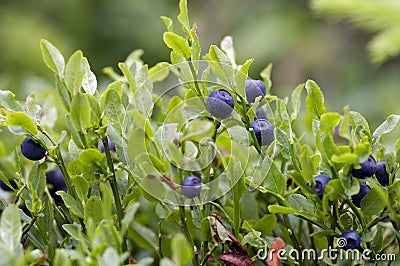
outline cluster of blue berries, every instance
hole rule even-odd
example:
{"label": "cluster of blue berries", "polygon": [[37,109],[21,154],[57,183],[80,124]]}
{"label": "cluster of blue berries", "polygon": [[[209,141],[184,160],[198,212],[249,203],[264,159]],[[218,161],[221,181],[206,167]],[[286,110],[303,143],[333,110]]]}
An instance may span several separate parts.
{"label": "cluster of blue berries", "polygon": [[[67,187],[63,176],[61,171],[57,167],[57,169],[50,170],[45,173],[46,177],[46,182],[48,186],[49,192],[51,196],[54,200],[57,206],[64,204],[63,203],[62,199],[58,194],[57,196],[56,192],[61,190],[66,192],[67,191]],[[8,181],[12,187],[10,187],[4,182],[0,180],[0,186],[4,191],[11,192],[17,189],[18,189],[18,187],[15,181],[15,180],[12,179]]]}
{"label": "cluster of blue berries", "polygon": [[[210,113],[217,118],[221,119],[226,118],[230,116],[234,108],[234,100],[230,92],[226,90],[222,89],[218,89],[211,92],[208,97],[207,102],[207,106]],[[274,128],[272,124],[267,120],[267,116],[265,110],[261,108],[259,108],[256,113],[256,119],[249,127],[254,133],[256,137],[257,141],[260,146],[266,146],[272,143],[274,139]],[[246,80],[245,85],[247,102],[252,105],[257,97],[262,97],[266,95],[266,87],[263,81],[259,80]]]}
{"label": "cluster of blue berries", "polygon": [[[67,187],[62,173],[59,169],[55,169],[46,172],[46,180],[49,187],[50,195],[54,198],[56,205],[62,205],[62,198],[55,193],[60,190],[67,191]],[[21,144],[21,151],[24,157],[28,159],[33,161],[37,161],[43,159],[46,155],[46,150],[36,141],[29,136],[27,136]],[[12,191],[17,189],[17,185],[15,181],[11,179],[9,182],[11,186],[10,188],[7,184],[0,180],[0,187],[5,191]],[[108,145],[111,152],[116,152],[115,144],[108,138]],[[99,148],[104,153],[104,147],[101,142]]]}
{"label": "cluster of blue berries", "polygon": [[[359,168],[353,168],[351,171],[351,175],[355,177],[360,179],[364,179],[375,175],[379,183],[383,186],[388,186],[389,182],[389,174],[386,168],[386,162],[381,162],[377,163],[374,157],[370,155],[367,160],[361,163]],[[344,231],[341,237],[346,241],[346,245],[342,247],[345,250],[356,249],[360,248],[360,236],[357,232],[352,230]],[[328,175],[319,175],[314,177],[315,187],[315,191],[318,196],[322,198],[325,188],[331,179]],[[353,204],[359,208],[361,207],[361,202],[364,197],[370,192],[371,188],[366,184],[360,184],[359,192],[351,197]]]}

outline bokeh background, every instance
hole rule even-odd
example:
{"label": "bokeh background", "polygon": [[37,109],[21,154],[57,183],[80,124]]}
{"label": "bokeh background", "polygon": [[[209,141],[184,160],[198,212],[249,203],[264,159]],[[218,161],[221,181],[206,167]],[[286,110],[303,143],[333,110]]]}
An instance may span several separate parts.
{"label": "bokeh background", "polygon": [[[273,85],[272,93],[282,97],[288,96],[294,87],[309,78],[314,79],[324,91],[329,111],[341,111],[345,105],[361,113],[370,121],[373,130],[392,113],[400,113],[400,61],[395,57],[378,64],[372,60],[367,51],[368,43],[374,35],[370,31],[357,27],[345,19],[332,19],[328,12],[322,12],[317,8],[320,1],[292,0],[200,0],[189,0],[188,4],[191,22],[198,22],[202,46],[204,50],[211,44],[218,44],[226,34],[233,36],[239,63],[248,58],[256,58],[249,74],[254,78],[258,78],[259,73],[269,62],[274,64],[272,75]],[[66,57],[79,48],[83,51],[100,81],[107,82],[106,77],[102,72],[103,68],[109,66],[116,67],[133,49],[144,49],[143,60],[151,66],[160,61],[169,60],[169,49],[161,42],[165,27],[159,16],[175,18],[178,13],[178,0],[45,0],[38,1],[24,0],[1,0],[0,5],[0,89],[13,91],[21,101],[32,91],[38,91],[53,87],[54,80],[41,59],[39,40],[43,38],[47,39],[58,47]],[[347,2],[342,0],[330,2]]]}

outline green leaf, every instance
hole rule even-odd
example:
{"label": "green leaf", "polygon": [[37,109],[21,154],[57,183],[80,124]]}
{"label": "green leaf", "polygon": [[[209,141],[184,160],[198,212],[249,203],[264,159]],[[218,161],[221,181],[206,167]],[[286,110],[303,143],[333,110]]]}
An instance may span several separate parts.
{"label": "green leaf", "polygon": [[189,244],[187,239],[186,238],[182,233],[177,233],[173,238],[171,242],[172,258],[175,263],[175,265],[183,266],[185,265],[189,265],[191,260],[193,256],[193,247]]}
{"label": "green leaf", "polygon": [[215,125],[214,123],[210,121],[198,120],[194,120],[191,122],[189,122],[188,127],[184,130],[183,135],[184,136],[180,139],[183,141],[188,140],[192,140],[196,142],[200,142],[203,138],[207,138],[207,137],[211,138],[214,135],[215,131]]}
{"label": "green leaf", "polygon": [[43,39],[40,42],[40,44],[42,55],[43,60],[49,69],[56,73],[61,78],[63,78],[64,74],[65,62],[64,58],[58,49],[52,44],[48,41]]}
{"label": "green leaf", "polygon": [[40,170],[40,168],[41,164],[39,162],[35,162],[32,166],[28,177],[29,181],[29,185],[32,186],[32,189],[36,195],[40,196],[44,191],[46,186],[46,178],[44,172]]}
{"label": "green leaf", "polygon": [[104,264],[102,265],[113,266],[119,266],[121,263],[121,259],[117,251],[112,247],[108,247],[105,251],[102,256],[102,261]]}
{"label": "green leaf", "polygon": [[156,238],[154,231],[136,222],[132,222],[130,226],[130,234],[132,238],[139,247],[155,250],[157,249]]}
{"label": "green leaf", "polygon": [[264,82],[266,86],[266,95],[269,95],[272,85],[271,77],[272,67],[273,66],[270,62],[260,73],[260,75]]}
{"label": "green leaf", "polygon": [[126,78],[130,87],[131,87],[132,92],[136,92],[137,91],[137,87],[135,79],[133,74],[129,68],[126,64],[121,62],[118,65],[120,69]]}
{"label": "green leaf", "polygon": [[72,213],[78,217],[83,219],[84,217],[84,209],[81,203],[76,200],[69,194],[64,191],[57,191],[56,194],[61,196],[65,205]]}
{"label": "green leaf", "polygon": [[380,213],[380,211],[384,208],[386,204],[385,199],[387,199],[387,195],[381,190],[375,187],[372,187],[370,191],[364,197],[361,201],[361,209],[364,214],[369,215],[374,215]]}
{"label": "green leaf", "polygon": [[236,75],[236,84],[237,84],[235,92],[239,95],[244,99],[246,99],[245,86],[245,82],[248,76],[248,71],[254,60],[255,59],[248,59],[240,68]]}
{"label": "green leaf", "polygon": [[290,195],[288,202],[295,209],[299,211],[306,211],[312,213],[316,212],[315,211],[315,208],[313,203],[304,196],[300,194],[292,194],[294,195]]}
{"label": "green leaf", "polygon": [[32,119],[24,112],[12,112],[14,113],[9,113],[6,117],[6,121],[7,125],[12,127],[15,126],[22,128],[22,130],[31,135],[35,136],[39,133],[37,127]]}
{"label": "green leaf", "polygon": [[61,100],[61,102],[63,105],[66,111],[69,112],[70,110],[71,99],[71,95],[70,93],[62,81],[58,78],[56,78],[56,88],[58,96]]}
{"label": "green leaf", "polygon": [[83,55],[82,51],[77,50],[73,55],[72,54],[68,61],[65,68],[65,75],[64,80],[65,84],[69,91],[73,94],[77,93],[82,86],[82,82],[84,77],[86,73],[86,68],[82,63],[83,59]]}
{"label": "green leaf", "polygon": [[101,165],[103,160],[105,157],[106,156],[97,149],[91,148],[83,151],[79,154],[79,159],[82,163],[83,165],[93,167],[91,166],[96,166]]}
{"label": "green leaf", "polygon": [[21,217],[19,208],[16,205],[10,204],[4,210],[1,216],[0,227],[0,236],[3,243],[6,243],[6,246],[9,251],[13,252],[17,250],[17,248],[22,248],[20,241],[21,241],[22,233]]}
{"label": "green leaf", "polygon": [[105,106],[106,116],[111,123],[112,123],[114,127],[121,131],[125,117],[124,107],[123,107],[121,98],[117,91],[116,91],[112,89],[111,90],[107,90],[107,93],[105,99]]}
{"label": "green leaf", "polygon": [[261,232],[263,236],[266,236],[271,233],[275,226],[277,222],[277,218],[276,215],[272,214],[269,214],[265,215],[254,224],[253,228],[256,230]]}
{"label": "green leaf", "polygon": [[183,29],[187,34],[191,35],[190,26],[188,15],[187,0],[180,0],[179,5],[180,12],[177,17],[179,22],[181,23]]}
{"label": "green leaf", "polygon": [[128,205],[125,210],[125,214],[121,222],[121,234],[124,234],[134,219],[136,213],[140,206],[140,204],[139,202],[135,202],[135,203]]}
{"label": "green leaf", "polygon": [[86,57],[83,57],[82,62],[83,69],[85,73],[82,80],[82,87],[86,93],[92,95],[96,92],[97,86],[97,80],[95,74],[91,71],[89,63]]}
{"label": "green leaf", "polygon": [[81,130],[86,128],[90,125],[91,115],[90,103],[86,94],[81,94],[79,93],[74,96],[72,100],[71,107],[71,120],[73,125],[77,130]]}
{"label": "green leaf", "polygon": [[235,72],[229,59],[225,53],[219,48],[215,45],[211,45],[208,54],[203,57],[209,62],[211,68],[215,75],[219,78],[227,85],[232,88],[234,87],[233,81],[235,80]]}
{"label": "green leaf", "polygon": [[390,115],[373,133],[373,138],[375,138],[378,142],[382,136],[387,134],[391,132],[398,124],[400,120],[400,115]]}
{"label": "green leaf", "polygon": [[[236,64],[236,58],[235,51],[233,47],[233,40],[232,36],[225,36],[221,42],[221,48],[227,55],[227,56],[231,62],[231,63],[234,67]],[[247,70],[246,72],[246,77],[247,75]],[[249,61],[248,59],[247,61]],[[251,61],[253,61],[252,59]]]}
{"label": "green leaf", "polygon": [[26,99],[25,103],[26,113],[35,121],[39,121],[42,113],[42,109],[37,103],[37,101],[35,93],[30,93]]}
{"label": "green leaf", "polygon": [[92,195],[87,201],[84,207],[84,219],[86,224],[89,219],[92,219],[95,225],[98,225],[102,219],[102,213],[98,210],[101,210],[102,206],[102,203],[100,199],[95,195]]}
{"label": "green leaf", "polygon": [[301,95],[305,85],[303,84],[298,85],[293,91],[291,95],[291,104],[292,112],[290,117],[292,122],[296,119],[300,111],[301,107]]}
{"label": "green leaf", "polygon": [[334,127],[337,126],[342,117],[341,115],[335,112],[330,112],[322,114],[321,119],[320,127],[322,132],[328,134],[333,134]]}
{"label": "green leaf", "polygon": [[75,129],[71,120],[71,117],[68,115],[66,115],[66,123],[68,128],[71,135],[71,137],[75,145],[80,149],[84,149],[84,144],[83,146],[82,140],[77,129]]}
{"label": "green leaf", "polygon": [[271,168],[270,169],[266,171],[261,171],[266,174],[266,177],[264,183],[264,187],[270,190],[279,194],[283,195],[286,189],[286,182],[285,177],[274,161],[269,157],[268,156],[264,159],[263,164],[263,168],[267,170],[269,166]]}
{"label": "green leaf", "polygon": [[297,212],[296,209],[289,207],[274,205],[269,205],[268,207],[268,211],[271,213],[289,214],[295,214]]}
{"label": "green leaf", "polygon": [[319,119],[320,119],[321,115],[325,113],[326,112],[326,108],[324,104],[324,98],[323,94],[321,90],[315,82],[309,79],[306,83],[305,87],[307,91],[308,94],[306,100],[306,106],[309,113],[312,114],[314,118]]}
{"label": "green leaf", "polygon": [[[73,179],[73,185],[78,196],[81,201],[84,202],[87,200],[87,197],[89,189],[89,184],[87,180],[83,177],[79,175],[75,175]],[[77,163],[80,161],[76,161]]]}
{"label": "green leaf", "polygon": [[9,111],[23,111],[23,109],[19,102],[15,100],[15,94],[10,91],[8,91],[0,90],[0,107],[2,107]]}
{"label": "green leaf", "polygon": [[167,31],[173,31],[173,20],[171,18],[164,16],[159,17],[162,19],[167,29]]}
{"label": "green leaf", "polygon": [[148,73],[150,77],[153,82],[158,82],[162,81],[168,77],[170,71],[169,70],[170,66],[169,63],[165,62],[162,62],[158,63],[149,69]]}
{"label": "green leaf", "polygon": [[191,55],[192,51],[192,48],[188,45],[186,40],[183,37],[172,32],[165,32],[163,36],[163,39],[165,43],[168,47],[182,56],[187,59],[189,59]]}

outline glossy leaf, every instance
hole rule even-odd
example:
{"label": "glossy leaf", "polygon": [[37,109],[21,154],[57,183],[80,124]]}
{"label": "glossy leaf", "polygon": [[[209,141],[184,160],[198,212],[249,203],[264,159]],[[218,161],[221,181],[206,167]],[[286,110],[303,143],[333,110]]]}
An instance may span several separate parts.
{"label": "glossy leaf", "polygon": [[308,80],[305,85],[308,94],[306,100],[306,106],[308,111],[314,118],[318,119],[326,112],[326,108],[324,102],[324,97],[322,92],[318,85],[313,81],[312,80]]}
{"label": "glossy leaf", "polygon": [[36,136],[38,134],[38,130],[37,127],[32,119],[24,112],[12,112],[14,113],[9,113],[6,118],[6,122],[8,126],[13,127],[19,127],[28,134]]}
{"label": "glossy leaf", "polygon": [[94,73],[91,71],[89,63],[86,57],[83,57],[82,62],[83,69],[85,73],[82,80],[82,87],[87,94],[93,95],[95,92],[97,88],[97,79]]}
{"label": "glossy leaf", "polygon": [[65,76],[64,78],[65,84],[69,91],[73,94],[74,94],[79,91],[79,90],[82,86],[82,82],[86,72],[86,70],[83,64],[82,65],[83,58],[83,54],[82,52],[78,50],[72,55],[71,56],[68,61],[65,68]]}
{"label": "glossy leaf", "polygon": [[61,196],[65,205],[72,213],[78,217],[83,219],[84,217],[84,209],[81,203],[76,200],[69,194],[63,191],[60,191],[56,192],[56,194]]}
{"label": "glossy leaf", "polygon": [[190,29],[191,28],[190,25],[188,15],[187,0],[180,0],[179,3],[179,7],[180,11],[177,17],[179,22],[181,23],[183,29],[186,33],[190,35],[191,34]]}
{"label": "glossy leaf", "polygon": [[86,202],[84,208],[84,218],[86,222],[86,224],[89,219],[93,219],[92,220],[96,225],[99,224],[102,219],[103,219],[102,214],[102,213],[98,211],[101,209],[102,205],[102,203],[100,199],[95,195],[92,195]]}
{"label": "glossy leaf", "polygon": [[1,216],[0,227],[0,236],[3,243],[6,243],[6,249],[10,252],[16,252],[17,248],[22,249],[21,241],[22,233],[21,217],[20,212],[17,206],[13,204],[11,204],[5,208]]}
{"label": "glossy leaf", "polygon": [[176,34],[172,32],[165,32],[163,36],[163,39],[165,43],[168,47],[176,52],[185,58],[188,59],[190,58],[192,52],[192,48],[188,45],[186,41],[183,37]]}
{"label": "glossy leaf", "polygon": [[89,126],[91,121],[91,119],[90,114],[91,116],[90,104],[88,98],[85,94],[76,94],[73,98],[71,104],[71,120],[76,130],[82,130]]}
{"label": "glossy leaf", "polygon": [[40,42],[40,44],[42,55],[43,60],[49,69],[56,73],[61,79],[64,76],[65,62],[64,58],[58,49],[52,44],[48,41],[43,39]]}
{"label": "glossy leaf", "polygon": [[400,120],[400,115],[390,115],[382,124],[378,126],[378,127],[373,133],[373,138],[374,138],[378,141],[379,141],[381,137],[391,132],[398,124]]}

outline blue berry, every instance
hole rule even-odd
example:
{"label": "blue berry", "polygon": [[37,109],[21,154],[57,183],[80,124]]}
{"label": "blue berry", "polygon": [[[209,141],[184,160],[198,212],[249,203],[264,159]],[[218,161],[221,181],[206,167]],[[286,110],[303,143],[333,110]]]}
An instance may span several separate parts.
{"label": "blue berry", "polygon": [[234,101],[232,95],[227,91],[222,89],[218,89],[211,92],[208,97],[207,102],[207,106],[210,113],[214,116],[221,119],[224,118],[228,117],[232,112],[234,107]]}
{"label": "blue berry", "polygon": [[43,158],[44,158],[46,151],[41,145],[37,143],[29,136],[25,138],[21,145],[21,151],[22,153],[27,159],[35,161],[40,160]]}
{"label": "blue berry", "polygon": [[355,206],[360,207],[361,205],[361,201],[367,193],[369,193],[371,189],[368,185],[364,184],[360,184],[360,189],[358,194],[352,196],[351,198]]}
{"label": "blue berry", "polygon": [[67,192],[67,187],[62,173],[60,169],[56,169],[48,171],[45,173],[46,177],[46,183],[50,185],[49,188],[50,195],[52,196],[57,204],[62,203],[62,199],[58,194],[57,196],[56,192],[61,190]]}
{"label": "blue berry", "polygon": [[356,231],[352,230],[348,230],[344,232],[343,233],[340,238],[346,240],[346,245],[342,246],[341,248],[344,250],[352,250],[359,249],[360,247],[361,242],[361,238],[359,234]]}
{"label": "blue berry", "polygon": [[181,194],[186,197],[188,198],[192,198],[197,197],[200,195],[202,187],[201,181],[199,177],[195,176],[189,176],[184,179],[181,184]]}
{"label": "blue berry", "polygon": [[[386,169],[386,163],[384,162],[379,162],[377,165],[377,169],[375,173],[375,175],[377,179],[382,186],[388,186],[389,184],[389,174]],[[392,167],[392,172],[394,169],[394,167]]]}
{"label": "blue berry", "polygon": [[12,190],[17,189],[17,186],[14,180],[9,180],[9,182],[11,186],[10,188],[6,183],[4,183],[1,179],[0,182],[0,187],[5,191],[14,191]]}
{"label": "blue berry", "polygon": [[265,110],[263,108],[259,108],[256,112],[256,118],[259,119],[267,119],[267,115]]}
{"label": "blue berry", "polygon": [[245,81],[246,95],[247,101],[250,103],[254,103],[255,99],[260,96],[265,96],[266,94],[266,87],[263,81],[259,80],[247,80]]}
{"label": "blue berry", "polygon": [[329,176],[325,175],[319,175],[314,177],[315,187],[316,194],[321,198],[322,198],[324,191],[325,187],[331,179]]}
{"label": "blue berry", "polygon": [[362,178],[370,177],[374,175],[377,169],[377,166],[375,158],[371,155],[370,155],[367,160],[359,164],[361,168],[357,169],[353,168],[351,172],[354,177],[364,179]]}
{"label": "blue berry", "polygon": [[[108,142],[108,145],[109,149],[111,152],[115,152],[116,150],[115,144],[110,140],[112,139],[107,138]],[[102,142],[100,142],[99,148],[103,154],[105,151],[104,146]]]}
{"label": "blue berry", "polygon": [[260,146],[264,146],[268,145],[272,143],[274,139],[274,128],[273,126],[268,120],[264,119],[258,119],[253,122],[250,126],[253,130]]}

